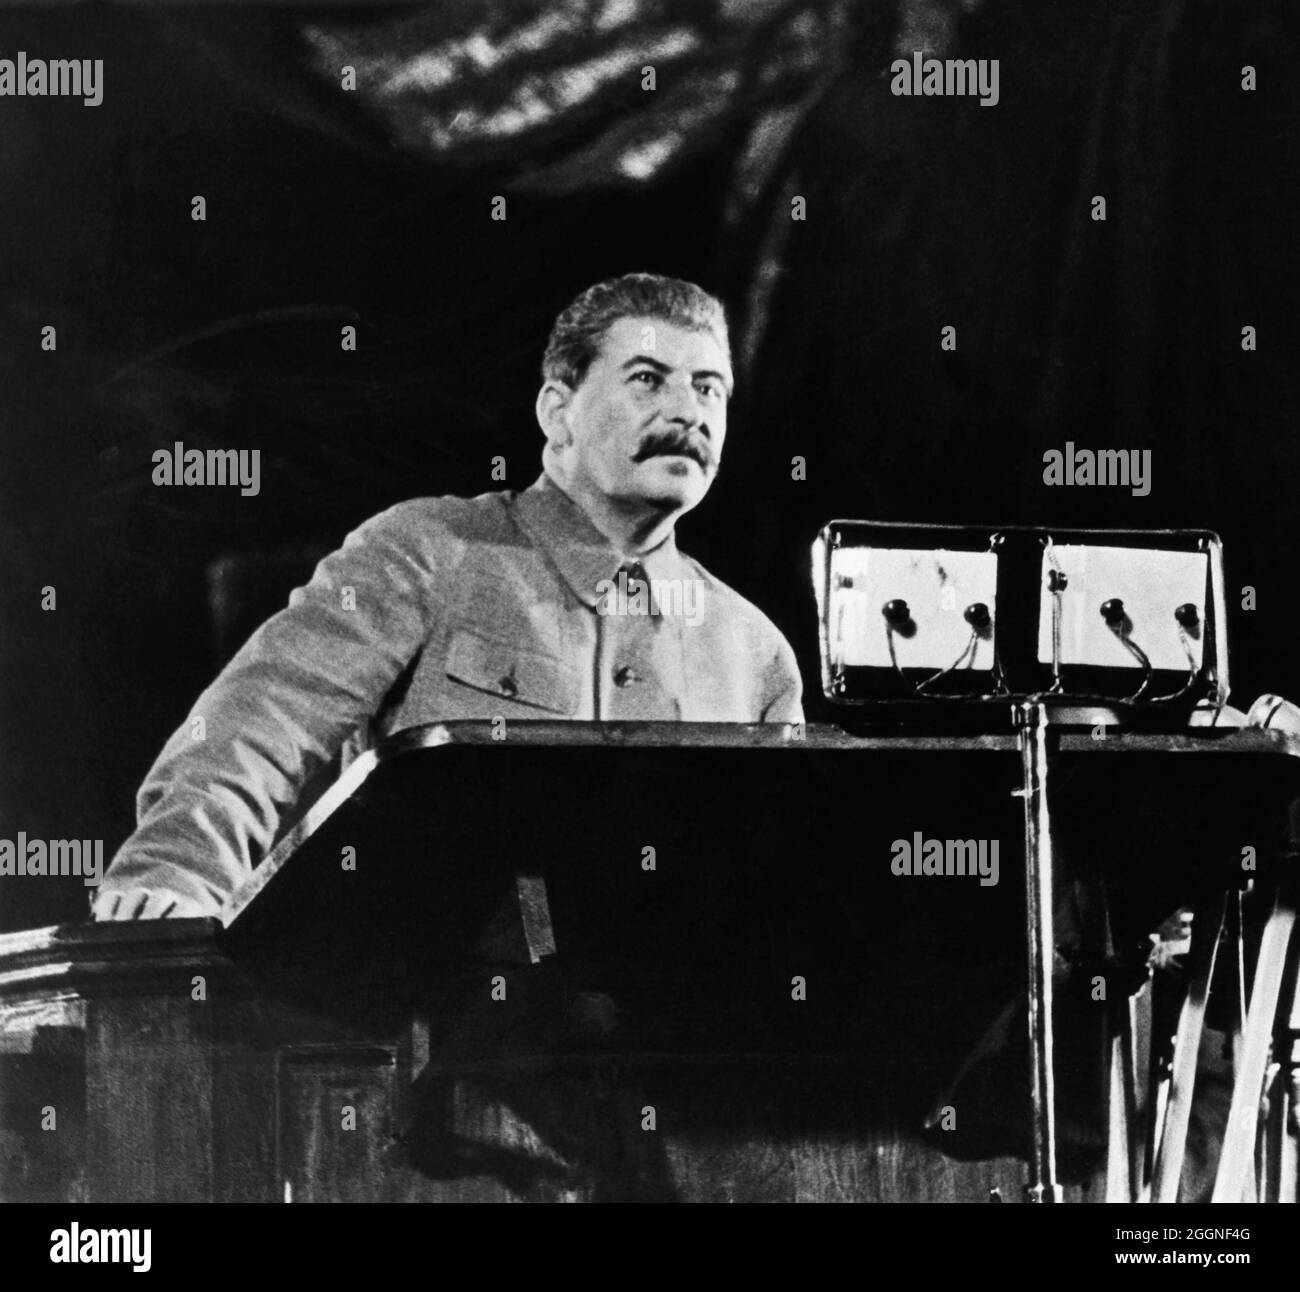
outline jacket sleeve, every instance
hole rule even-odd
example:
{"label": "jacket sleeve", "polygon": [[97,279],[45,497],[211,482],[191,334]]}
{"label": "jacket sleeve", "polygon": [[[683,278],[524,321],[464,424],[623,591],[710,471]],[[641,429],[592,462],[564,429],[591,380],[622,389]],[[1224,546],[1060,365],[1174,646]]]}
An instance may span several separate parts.
{"label": "jacket sleeve", "polygon": [[176,914],[214,914],[270,848],[312,778],[328,766],[348,738],[372,718],[397,678],[428,637],[444,555],[429,528],[429,512],[405,503],[376,517],[348,536],[342,548],[321,561],[308,584],[292,592],[288,607],[260,627],[199,699],[149,771],[137,798],[137,828],[118,852],[100,886],[92,911],[102,919],[123,893],[142,890],[176,899]]}
{"label": "jacket sleeve", "polygon": [[802,704],[802,678],[794,652],[783,635],[774,628],[773,632],[777,640],[775,654],[768,666],[764,681],[764,703],[762,721],[773,723],[802,723],[804,719]]}

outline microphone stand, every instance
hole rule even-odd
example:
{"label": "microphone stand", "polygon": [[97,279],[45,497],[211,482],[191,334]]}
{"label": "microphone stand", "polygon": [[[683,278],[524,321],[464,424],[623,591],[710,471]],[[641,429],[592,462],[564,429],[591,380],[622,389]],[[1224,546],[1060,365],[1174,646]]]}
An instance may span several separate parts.
{"label": "microphone stand", "polygon": [[1055,951],[1053,904],[1053,860],[1051,822],[1047,796],[1048,764],[1047,707],[1039,698],[1015,705],[1014,716],[1022,767],[1022,789],[1012,792],[1022,799],[1024,826],[1024,856],[1026,887],[1026,943],[1028,950],[1027,1004],[1030,1053],[1033,1150],[1028,1183],[1025,1188],[1026,1201],[1036,1203],[1062,1202],[1063,1194],[1057,1179],[1053,1063],[1052,969]]}

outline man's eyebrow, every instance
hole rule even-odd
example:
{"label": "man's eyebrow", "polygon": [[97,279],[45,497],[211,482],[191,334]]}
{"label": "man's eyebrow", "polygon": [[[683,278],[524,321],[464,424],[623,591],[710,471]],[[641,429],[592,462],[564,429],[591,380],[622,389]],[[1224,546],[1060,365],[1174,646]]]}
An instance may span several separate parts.
{"label": "man's eyebrow", "polygon": [[727,377],[722,373],[715,370],[697,370],[692,374],[693,380],[708,377],[716,378],[727,392],[731,393],[731,384]]}
{"label": "man's eyebrow", "polygon": [[648,365],[663,373],[672,372],[671,366],[649,356],[639,354],[633,356],[621,365],[622,370],[626,370],[632,367],[643,364]]}

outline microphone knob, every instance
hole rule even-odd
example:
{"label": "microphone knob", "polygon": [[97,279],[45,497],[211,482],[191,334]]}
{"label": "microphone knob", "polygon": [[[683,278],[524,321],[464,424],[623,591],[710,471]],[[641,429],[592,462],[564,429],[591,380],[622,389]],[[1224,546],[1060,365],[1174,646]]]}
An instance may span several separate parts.
{"label": "microphone knob", "polygon": [[885,603],[882,608],[882,612],[887,623],[894,627],[901,627],[909,622],[911,617],[910,610],[906,601],[901,599],[894,599]]}
{"label": "microphone knob", "polygon": [[1107,625],[1113,628],[1122,625],[1125,617],[1124,602],[1118,598],[1111,598],[1101,604],[1100,612]]}
{"label": "microphone knob", "polygon": [[965,609],[963,617],[967,623],[977,630],[987,627],[990,622],[990,614],[988,606],[984,603],[977,602],[970,605]]}
{"label": "microphone knob", "polygon": [[1192,603],[1185,603],[1177,608],[1174,613],[1176,621],[1183,628],[1189,630],[1197,626],[1199,622],[1199,615],[1197,606]]}
{"label": "microphone knob", "polygon": [[1048,587],[1049,591],[1055,593],[1064,591],[1068,586],[1068,576],[1062,571],[1053,569],[1048,571]]}

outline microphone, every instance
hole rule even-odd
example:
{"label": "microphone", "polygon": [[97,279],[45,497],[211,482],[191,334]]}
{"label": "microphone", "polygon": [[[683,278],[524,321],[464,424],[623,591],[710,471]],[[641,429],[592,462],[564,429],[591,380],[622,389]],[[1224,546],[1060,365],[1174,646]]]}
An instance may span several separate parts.
{"label": "microphone", "polygon": [[1110,598],[1100,605],[1100,613],[1107,626],[1121,644],[1136,658],[1143,668],[1143,678],[1138,690],[1125,698],[1125,702],[1134,703],[1142,699],[1151,683],[1153,675],[1153,667],[1150,659],[1142,648],[1132,641],[1130,635],[1132,625],[1128,618],[1123,601],[1119,598]]}

